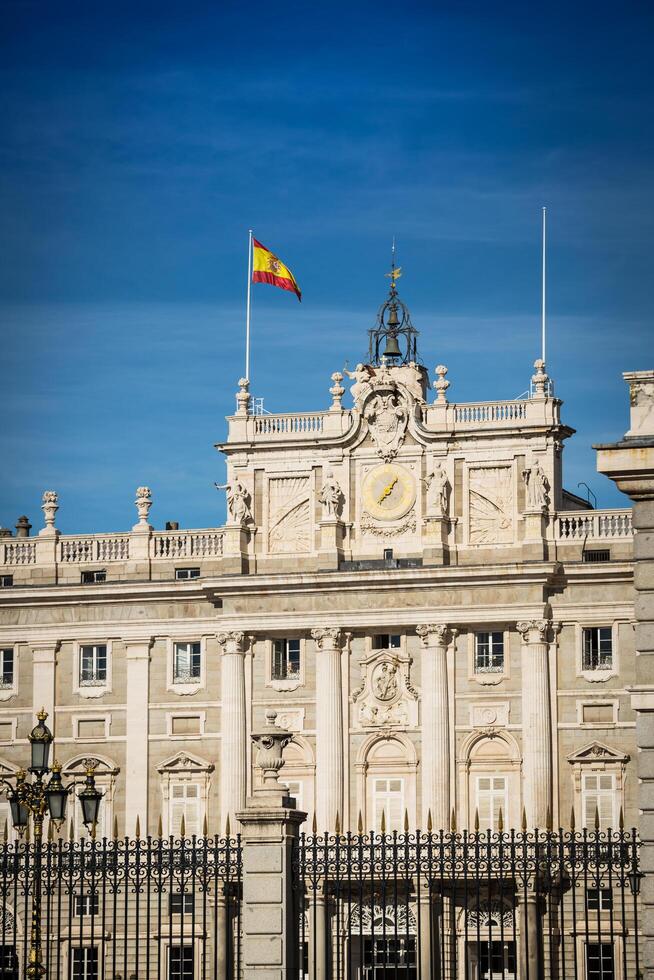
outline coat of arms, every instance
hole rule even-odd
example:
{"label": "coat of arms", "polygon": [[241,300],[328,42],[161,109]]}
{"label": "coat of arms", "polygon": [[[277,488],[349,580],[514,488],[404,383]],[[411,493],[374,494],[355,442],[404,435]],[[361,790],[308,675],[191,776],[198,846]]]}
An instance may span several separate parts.
{"label": "coat of arms", "polygon": [[391,460],[396,454],[404,438],[410,413],[394,392],[386,394],[377,394],[367,406],[364,415],[369,424],[372,437],[379,455],[386,461]]}

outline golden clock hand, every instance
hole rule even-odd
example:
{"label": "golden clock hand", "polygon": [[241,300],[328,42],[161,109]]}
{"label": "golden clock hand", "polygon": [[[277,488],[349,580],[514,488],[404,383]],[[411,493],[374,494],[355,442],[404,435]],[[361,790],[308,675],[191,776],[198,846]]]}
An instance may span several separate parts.
{"label": "golden clock hand", "polygon": [[389,496],[398,480],[398,477],[394,477],[390,483],[386,486],[379,499],[378,502],[380,505],[386,497]]}

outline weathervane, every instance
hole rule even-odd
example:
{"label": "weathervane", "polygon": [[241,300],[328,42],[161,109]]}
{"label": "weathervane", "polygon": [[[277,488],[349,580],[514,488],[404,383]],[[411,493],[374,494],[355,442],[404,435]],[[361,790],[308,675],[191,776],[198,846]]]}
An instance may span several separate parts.
{"label": "weathervane", "polygon": [[391,289],[393,292],[396,288],[396,280],[402,276],[402,272],[401,267],[395,268],[395,239],[393,235],[392,246],[392,256],[391,271],[385,274],[386,277],[390,278],[391,282]]}

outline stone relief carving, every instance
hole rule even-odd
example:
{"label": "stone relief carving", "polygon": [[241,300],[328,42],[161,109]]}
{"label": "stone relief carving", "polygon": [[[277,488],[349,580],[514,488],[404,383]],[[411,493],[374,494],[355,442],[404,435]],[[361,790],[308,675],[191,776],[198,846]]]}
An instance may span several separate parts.
{"label": "stone relief carving", "polygon": [[400,525],[384,525],[377,523],[373,517],[366,511],[363,511],[360,524],[362,532],[385,538],[389,538],[408,533],[414,533],[417,527],[415,512],[411,511]]}
{"label": "stone relief carving", "polygon": [[360,663],[362,679],[360,686],[351,694],[352,702],[358,705],[356,719],[361,727],[401,727],[418,724],[418,693],[412,685],[410,679],[411,658],[400,651],[389,651],[383,650],[374,652]]}
{"label": "stone relief carving", "polygon": [[298,733],[303,731],[304,727],[305,708],[280,708],[277,712],[276,724],[281,728],[289,731]]}
{"label": "stone relief carving", "polygon": [[408,423],[409,415],[407,407],[394,391],[376,394],[366,406],[364,410],[364,417],[367,421],[378,454],[387,462],[395,456],[404,439]]}
{"label": "stone relief carving", "polygon": [[242,526],[253,521],[250,505],[251,500],[249,492],[245,486],[237,476],[233,480],[223,485],[215,484],[216,489],[221,490],[226,490],[227,505],[229,522],[234,525]]}
{"label": "stone relief carving", "polygon": [[526,490],[526,511],[543,511],[548,509],[550,484],[538,460],[535,460],[533,464],[522,471],[522,477]]}
{"label": "stone relief carving", "polygon": [[269,514],[268,549],[270,553],[286,553],[309,552],[312,544],[311,537],[310,486],[308,477],[282,477],[269,480]]}
{"label": "stone relief carving", "polygon": [[513,521],[513,491],[511,466],[495,466],[471,468],[469,472],[469,538],[471,544],[489,544],[511,542],[514,536]]}
{"label": "stone relief carving", "polygon": [[328,519],[337,519],[340,515],[344,496],[340,486],[331,470],[326,470],[324,481],[318,495],[318,498],[323,507],[323,516]]}
{"label": "stone relief carving", "polygon": [[505,702],[501,703],[473,704],[470,708],[471,720],[471,726],[475,728],[506,727],[509,722],[509,704]]}
{"label": "stone relief carving", "polygon": [[449,510],[449,503],[451,487],[448,477],[443,468],[442,464],[438,463],[431,474],[427,478],[424,482],[427,487],[426,498],[426,512],[427,516],[433,516],[444,517],[448,516]]}

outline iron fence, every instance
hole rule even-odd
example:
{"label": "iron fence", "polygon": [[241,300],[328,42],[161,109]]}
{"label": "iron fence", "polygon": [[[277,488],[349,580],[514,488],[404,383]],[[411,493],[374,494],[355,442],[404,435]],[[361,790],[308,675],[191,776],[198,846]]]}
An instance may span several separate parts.
{"label": "iron fence", "polygon": [[40,856],[33,844],[21,842],[0,847],[0,980],[20,980],[27,976],[34,897],[40,898],[42,962],[47,980],[164,980],[206,979],[240,977],[241,851],[239,838],[216,838],[164,838],[61,841],[44,844]]}
{"label": "iron fence", "polygon": [[371,833],[303,836],[296,855],[299,890],[300,953],[305,977],[339,980],[514,980],[637,980],[639,974],[638,909],[640,875],[636,832],[553,832]]}

